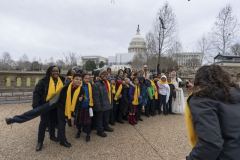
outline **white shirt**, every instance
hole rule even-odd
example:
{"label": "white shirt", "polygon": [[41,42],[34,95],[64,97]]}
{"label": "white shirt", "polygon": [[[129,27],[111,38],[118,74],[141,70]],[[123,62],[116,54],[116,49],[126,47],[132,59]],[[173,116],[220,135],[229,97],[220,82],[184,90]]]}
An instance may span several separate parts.
{"label": "white shirt", "polygon": [[170,94],[170,88],[168,84],[161,84],[158,80],[157,84],[159,88],[158,93],[162,95],[166,95],[167,97],[166,98],[166,102],[168,102]]}

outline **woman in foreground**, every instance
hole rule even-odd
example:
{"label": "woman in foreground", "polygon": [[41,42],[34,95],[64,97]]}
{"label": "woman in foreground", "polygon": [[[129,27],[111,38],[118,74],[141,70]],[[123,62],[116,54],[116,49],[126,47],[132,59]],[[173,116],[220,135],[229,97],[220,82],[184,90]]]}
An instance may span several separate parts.
{"label": "woman in foreground", "polygon": [[209,66],[204,66],[199,69],[196,74],[192,95],[188,100],[188,105],[186,109],[185,115],[190,141],[193,148],[186,160],[240,160],[240,90],[238,86],[232,82],[229,74],[223,70],[220,66],[214,65]]}

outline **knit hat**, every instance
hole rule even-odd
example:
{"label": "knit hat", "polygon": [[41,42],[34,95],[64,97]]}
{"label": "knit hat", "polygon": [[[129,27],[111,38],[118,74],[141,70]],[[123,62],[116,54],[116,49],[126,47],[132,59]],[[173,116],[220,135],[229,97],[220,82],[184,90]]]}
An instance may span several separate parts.
{"label": "knit hat", "polygon": [[109,73],[105,70],[100,70],[99,75],[100,76],[103,74],[107,74]]}

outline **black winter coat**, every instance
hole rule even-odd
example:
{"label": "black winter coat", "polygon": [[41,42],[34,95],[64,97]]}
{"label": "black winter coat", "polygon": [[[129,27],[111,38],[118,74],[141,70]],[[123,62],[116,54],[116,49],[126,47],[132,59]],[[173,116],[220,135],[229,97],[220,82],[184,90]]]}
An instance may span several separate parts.
{"label": "black winter coat", "polygon": [[[93,93],[94,111],[106,111],[112,109],[112,106],[109,100],[107,89],[103,81],[100,80],[95,83],[94,82],[93,89]],[[111,90],[111,87],[110,88]]]}
{"label": "black winter coat", "polygon": [[[193,123],[198,137],[198,141],[196,145],[193,149],[190,154],[187,158],[187,160],[240,160],[240,89],[232,88],[231,87],[230,94],[232,98],[232,103],[226,103],[208,98],[204,98],[196,97],[192,96],[189,101],[191,111],[193,119]],[[218,93],[220,98],[224,98],[222,91]]]}
{"label": "black winter coat", "polygon": [[[64,86],[60,93],[60,97],[58,103],[56,104],[60,107],[57,108],[64,110],[62,111],[65,111],[66,100],[68,87],[69,87],[69,84],[68,84]],[[84,95],[84,90],[82,87],[78,96],[78,98],[79,100],[79,97],[83,97]],[[78,100],[77,103],[76,104],[76,108],[82,103]],[[74,95],[73,89],[71,95],[72,97],[70,98],[73,98],[73,93]]]}
{"label": "black winter coat", "polygon": [[122,94],[122,98],[120,100],[121,105],[124,106],[129,106],[130,105],[129,96],[129,91],[130,87],[128,87],[125,85],[123,85]]}
{"label": "black winter coat", "polygon": [[[48,93],[49,83],[50,78],[46,76],[40,80],[39,81],[36,86],[33,92],[33,96],[32,107],[35,108],[42,105],[46,103],[46,98]],[[60,77],[64,85],[65,79],[65,78],[61,76]]]}

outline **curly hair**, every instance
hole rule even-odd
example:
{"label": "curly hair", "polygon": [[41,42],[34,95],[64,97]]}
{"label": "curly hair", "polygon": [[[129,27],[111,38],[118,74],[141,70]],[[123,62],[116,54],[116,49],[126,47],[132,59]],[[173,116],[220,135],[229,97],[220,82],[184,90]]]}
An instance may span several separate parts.
{"label": "curly hair", "polygon": [[207,65],[202,67],[196,72],[193,91],[193,96],[203,97],[207,97],[216,100],[227,102],[231,102],[231,98],[230,91],[231,87],[238,88],[237,86],[232,80],[229,73],[227,72],[221,67],[217,65]]}

